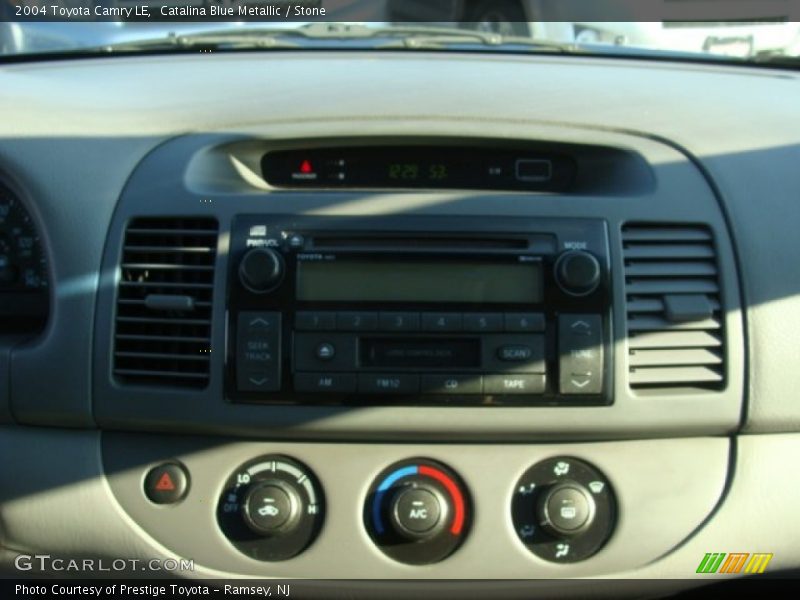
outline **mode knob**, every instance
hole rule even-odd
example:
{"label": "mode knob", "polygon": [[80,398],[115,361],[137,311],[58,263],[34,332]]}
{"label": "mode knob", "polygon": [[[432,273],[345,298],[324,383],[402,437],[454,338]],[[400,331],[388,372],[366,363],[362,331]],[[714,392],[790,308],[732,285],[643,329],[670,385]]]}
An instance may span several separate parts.
{"label": "mode knob", "polygon": [[584,560],[596,553],[606,542],[611,535],[616,517],[615,498],[609,482],[603,474],[590,464],[569,456],[548,458],[527,469],[516,483],[511,506],[512,520],[519,539],[530,552],[545,560],[560,563],[570,563]]}
{"label": "mode knob", "polygon": [[568,481],[553,486],[545,493],[537,509],[539,523],[555,536],[571,537],[579,534],[589,528],[594,520],[595,512],[595,503],[590,492],[578,482]]}
{"label": "mode knob", "polygon": [[566,293],[573,296],[584,296],[590,294],[598,287],[601,277],[601,270],[600,263],[594,255],[586,251],[572,250],[561,254],[556,261],[554,268],[555,279],[560,288]]}
{"label": "mode knob", "polygon": [[242,285],[251,292],[261,294],[269,292],[276,288],[282,282],[284,271],[284,264],[281,255],[273,249],[267,248],[254,248],[246,252],[239,265],[239,278]]}

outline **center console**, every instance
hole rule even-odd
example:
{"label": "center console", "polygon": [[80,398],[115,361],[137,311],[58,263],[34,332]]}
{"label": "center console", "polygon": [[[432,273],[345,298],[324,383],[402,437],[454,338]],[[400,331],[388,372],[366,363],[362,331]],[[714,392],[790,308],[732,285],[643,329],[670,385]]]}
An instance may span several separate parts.
{"label": "center console", "polygon": [[97,308],[93,414],[102,432],[103,469],[115,498],[146,532],[170,550],[228,574],[338,577],[463,577],[481,564],[480,577],[591,576],[633,569],[670,552],[712,512],[724,493],[732,448],[725,435],[737,427],[741,414],[743,352],[735,260],[725,221],[703,176],[680,154],[654,141],[606,133],[550,133],[546,141],[466,140],[391,137],[325,140],[205,135],[180,137],[158,148],[138,166],[122,196],[109,231]]}

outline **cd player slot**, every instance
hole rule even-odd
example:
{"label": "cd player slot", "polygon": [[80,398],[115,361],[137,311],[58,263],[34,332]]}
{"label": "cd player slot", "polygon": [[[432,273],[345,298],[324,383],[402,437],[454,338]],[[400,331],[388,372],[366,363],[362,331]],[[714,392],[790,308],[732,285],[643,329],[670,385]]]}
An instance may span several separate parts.
{"label": "cd player slot", "polygon": [[530,241],[526,238],[451,237],[373,236],[350,236],[346,237],[330,236],[315,236],[312,241],[312,248],[316,250],[367,249],[373,250],[402,249],[414,248],[416,250],[423,249],[466,250],[487,249],[502,250],[518,249],[528,250]]}

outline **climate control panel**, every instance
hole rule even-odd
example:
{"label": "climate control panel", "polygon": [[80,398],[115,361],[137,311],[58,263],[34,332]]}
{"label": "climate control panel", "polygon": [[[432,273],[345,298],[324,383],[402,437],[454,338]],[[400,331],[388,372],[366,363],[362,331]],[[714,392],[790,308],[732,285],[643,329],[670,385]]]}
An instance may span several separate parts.
{"label": "climate control panel", "polygon": [[[469,533],[473,517],[470,493],[460,476],[448,466],[428,458],[410,458],[389,465],[374,478],[363,501],[363,525],[373,543],[390,559],[413,566],[441,562],[457,550]],[[304,551],[319,534],[324,517],[324,494],[318,479],[310,469],[295,459],[281,455],[265,455],[243,464],[227,479],[217,507],[217,518],[222,532],[239,551],[256,560],[275,562],[289,559]],[[510,514],[518,538],[530,552],[547,561],[566,563],[584,560],[598,551],[612,534],[616,510],[614,495],[605,476],[587,462],[571,457],[554,457],[530,466],[515,484]]]}
{"label": "climate control panel", "polygon": [[718,504],[726,485],[730,455],[730,441],[719,437],[567,443],[468,443],[339,441],[331,442],[260,440],[107,432],[103,437],[103,468],[115,501],[147,535],[175,556],[195,559],[195,565],[238,576],[349,578],[514,578],[591,577],[626,572],[659,560],[693,534]]}

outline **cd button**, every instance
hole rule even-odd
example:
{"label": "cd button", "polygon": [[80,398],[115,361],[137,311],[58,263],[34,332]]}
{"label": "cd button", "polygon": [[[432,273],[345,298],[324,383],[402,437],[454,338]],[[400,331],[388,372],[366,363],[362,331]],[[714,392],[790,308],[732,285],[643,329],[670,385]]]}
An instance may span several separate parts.
{"label": "cd button", "polygon": [[358,389],[359,393],[381,394],[415,394],[419,392],[419,376],[415,375],[397,374],[359,374],[358,379]]}
{"label": "cd button", "polygon": [[381,312],[379,315],[379,326],[381,330],[388,331],[418,331],[420,327],[420,318],[419,313],[409,312]]}
{"label": "cd button", "polygon": [[295,326],[298,331],[331,331],[336,329],[336,313],[332,312],[312,312],[304,311],[302,312],[297,312],[295,320]]}
{"label": "cd button", "polygon": [[462,394],[481,394],[482,390],[482,379],[480,375],[459,374],[455,375],[444,374],[438,375],[426,375],[422,376],[422,393],[427,394],[442,394],[453,395]]}
{"label": "cd button", "polygon": [[434,332],[450,332],[461,331],[462,327],[462,315],[458,313],[422,313],[422,330]]}
{"label": "cd button", "polygon": [[343,331],[375,331],[378,327],[378,315],[374,312],[339,312],[336,317],[337,321],[337,329]]}
{"label": "cd button", "polygon": [[526,375],[484,375],[484,393],[488,394],[507,395],[521,395],[540,394],[544,393],[545,387],[545,374],[530,374]]}
{"label": "cd button", "polygon": [[503,331],[503,315],[500,313],[468,313],[463,315],[463,330],[471,332],[496,332]]}
{"label": "cd button", "polygon": [[509,332],[541,332],[545,331],[545,321],[543,313],[505,313],[505,330]]}

